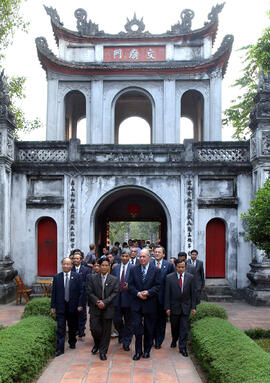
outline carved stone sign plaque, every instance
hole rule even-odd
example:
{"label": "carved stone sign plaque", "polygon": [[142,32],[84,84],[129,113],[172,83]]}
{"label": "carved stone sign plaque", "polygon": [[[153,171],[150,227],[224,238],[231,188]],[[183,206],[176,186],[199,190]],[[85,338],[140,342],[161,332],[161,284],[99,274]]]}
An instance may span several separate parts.
{"label": "carved stone sign plaque", "polygon": [[165,61],[166,55],[165,46],[120,46],[116,47],[104,47],[104,62],[130,62],[151,61]]}

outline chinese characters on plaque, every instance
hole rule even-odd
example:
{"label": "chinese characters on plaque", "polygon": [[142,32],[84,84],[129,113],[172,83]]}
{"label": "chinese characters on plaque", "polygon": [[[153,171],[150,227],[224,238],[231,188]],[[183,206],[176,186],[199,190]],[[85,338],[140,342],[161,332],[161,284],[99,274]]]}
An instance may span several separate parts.
{"label": "chinese characters on plaque", "polygon": [[137,47],[131,46],[123,46],[119,47],[104,47],[104,62],[124,62],[153,61],[166,61],[165,46],[141,46]]}

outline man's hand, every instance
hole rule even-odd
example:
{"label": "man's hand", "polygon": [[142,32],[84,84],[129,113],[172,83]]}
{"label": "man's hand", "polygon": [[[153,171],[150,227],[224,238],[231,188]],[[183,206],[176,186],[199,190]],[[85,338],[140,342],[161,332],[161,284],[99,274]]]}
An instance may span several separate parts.
{"label": "man's hand", "polygon": [[80,312],[84,309],[83,308],[82,306],[78,306],[77,311]]}
{"label": "man's hand", "polygon": [[143,300],[146,300],[147,298],[147,296],[143,295],[143,292],[140,292],[137,294],[138,298],[139,298]]}
{"label": "man's hand", "polygon": [[105,305],[102,300],[98,300],[100,301],[97,301],[97,307],[100,309],[104,309],[105,307]]}
{"label": "man's hand", "polygon": [[193,308],[191,312],[192,316],[196,314],[196,310],[194,309]]}
{"label": "man's hand", "polygon": [[147,297],[149,294],[148,290],[145,290],[141,292],[143,296]]}
{"label": "man's hand", "polygon": [[125,281],[123,289],[126,290],[128,290],[128,283],[126,282]]}
{"label": "man's hand", "polygon": [[55,308],[51,308],[50,312],[52,315],[55,314],[56,311]]}
{"label": "man's hand", "polygon": [[165,311],[167,312],[166,313],[169,318],[170,316],[171,310],[169,309]]}

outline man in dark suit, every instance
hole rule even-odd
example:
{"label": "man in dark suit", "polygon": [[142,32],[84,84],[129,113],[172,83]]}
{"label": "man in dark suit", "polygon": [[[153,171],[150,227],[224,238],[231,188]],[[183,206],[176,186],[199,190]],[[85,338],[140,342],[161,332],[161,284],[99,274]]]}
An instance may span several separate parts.
{"label": "man in dark suit", "polygon": [[78,334],[79,338],[81,338],[85,336],[86,323],[87,319],[86,304],[86,281],[88,276],[91,272],[90,268],[87,267],[82,265],[83,255],[81,251],[77,250],[73,255],[73,265],[72,270],[80,275],[82,279],[83,288],[84,292],[83,309],[83,310],[79,312],[78,317]]}
{"label": "man in dark suit", "polygon": [[158,296],[157,311],[157,318],[155,326],[154,334],[155,348],[160,349],[165,337],[166,325],[167,318],[165,309],[164,308],[164,302],[165,286],[166,276],[171,273],[175,271],[173,264],[169,262],[164,259],[165,255],[165,249],[161,246],[157,246],[154,251],[154,258],[156,258],[152,261],[156,267],[160,269],[160,280],[161,284]]}
{"label": "man in dark suit", "polygon": [[133,265],[139,264],[140,263],[138,257],[137,258],[138,252],[138,248],[133,246],[130,248],[131,252],[130,256],[130,260],[129,262]]}
{"label": "man in dark suit", "polygon": [[189,327],[189,319],[190,311],[193,315],[196,313],[194,277],[193,275],[185,271],[186,265],[184,261],[176,260],[175,263],[175,272],[166,276],[165,298],[165,302],[164,306],[167,314],[170,318],[171,325],[172,339],[171,347],[176,347],[177,338],[179,342],[179,351],[183,356],[187,357],[188,355],[186,347]]}
{"label": "man in dark suit", "polygon": [[62,264],[63,272],[58,273],[53,279],[53,282],[51,298],[51,312],[52,314],[56,313],[57,327],[57,346],[55,356],[58,356],[64,353],[64,349],[66,330],[66,321],[68,324],[68,333],[69,337],[68,341],[71,349],[76,348],[76,334],[78,323],[78,312],[82,311],[83,307],[83,299],[84,295],[81,277],[76,273],[72,271],[72,262],[70,258],[63,258]]}
{"label": "man in dark suit", "polygon": [[188,260],[187,263],[189,270],[194,276],[196,284],[196,305],[200,304],[201,298],[201,290],[205,288],[205,284],[204,269],[203,262],[197,259],[198,255],[198,251],[194,249],[190,252],[191,259]]}
{"label": "man in dark suit", "polygon": [[[149,358],[153,342],[153,337],[155,321],[156,322],[158,294],[160,286],[160,270],[156,268],[153,262],[150,262],[150,255],[148,249],[144,249],[140,251],[139,257],[140,263],[130,270],[130,274],[128,282],[129,286],[129,291],[132,298],[131,305],[135,338],[135,355],[133,356],[133,360],[139,360],[142,355],[145,358]],[[142,351],[142,338],[144,334],[144,354]]]}
{"label": "man in dark suit", "polygon": [[131,251],[127,248],[123,248],[120,257],[121,263],[114,268],[111,273],[112,275],[116,276],[118,281],[119,291],[114,301],[114,305],[115,311],[113,320],[115,328],[119,335],[118,342],[123,344],[123,350],[128,351],[131,349],[129,347],[131,343],[133,334],[133,330],[131,308],[131,301],[130,296],[128,290],[128,281],[130,270],[134,266],[129,263]]}
{"label": "man in dark suit", "polygon": [[88,299],[90,318],[90,328],[94,341],[94,346],[91,353],[95,354],[99,351],[101,360],[105,360],[107,359],[106,355],[109,347],[111,332],[112,321],[114,313],[113,301],[117,294],[118,288],[117,278],[110,274],[110,261],[106,258],[99,258],[100,270],[100,274],[92,274],[88,284]]}

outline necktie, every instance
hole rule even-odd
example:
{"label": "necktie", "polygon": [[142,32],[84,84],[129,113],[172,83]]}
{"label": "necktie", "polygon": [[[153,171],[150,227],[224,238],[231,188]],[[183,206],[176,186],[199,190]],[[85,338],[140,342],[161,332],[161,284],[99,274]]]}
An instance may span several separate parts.
{"label": "necktie", "polygon": [[76,272],[79,273],[79,268],[80,267],[76,268]]}
{"label": "necktie", "polygon": [[102,275],[102,300],[103,300],[105,296],[104,295],[105,281],[105,277],[106,276]]}
{"label": "necktie", "polygon": [[161,269],[159,268],[161,268],[160,261],[157,261],[157,268]]}
{"label": "necktie", "polygon": [[194,267],[196,266],[195,261],[192,262]]}
{"label": "necktie", "polygon": [[68,274],[66,274],[65,277],[65,301],[68,302],[69,302],[69,281]]}
{"label": "necktie", "polygon": [[181,295],[182,293],[182,276],[180,273],[179,282],[180,287],[181,291]]}
{"label": "necktie", "polygon": [[134,259],[133,260],[132,258],[131,263],[134,264]]}
{"label": "necktie", "polygon": [[145,267],[142,267],[142,278],[143,282],[144,282],[146,275],[146,271]]}
{"label": "necktie", "polygon": [[119,290],[120,292],[123,291],[125,278],[125,265],[123,265],[123,268],[121,276]]}

